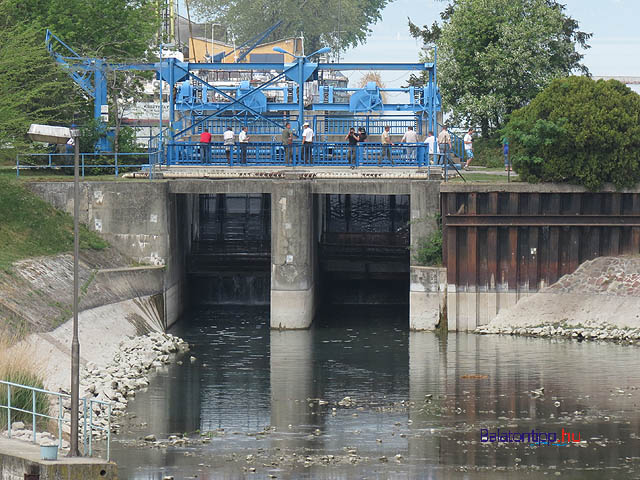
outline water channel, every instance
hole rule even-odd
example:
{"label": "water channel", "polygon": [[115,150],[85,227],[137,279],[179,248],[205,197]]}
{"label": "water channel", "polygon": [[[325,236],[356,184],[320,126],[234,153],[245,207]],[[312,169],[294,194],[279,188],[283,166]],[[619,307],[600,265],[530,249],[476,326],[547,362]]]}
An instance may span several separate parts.
{"label": "water channel", "polygon": [[[311,331],[269,331],[268,307],[224,307],[200,307],[172,331],[190,342],[196,362],[190,363],[188,354],[180,366],[177,362],[155,374],[149,386],[132,401],[111,449],[122,479],[159,480],[169,475],[176,479],[295,478],[344,479],[428,478],[457,479],[531,478],[598,479],[640,478],[640,356],[636,347],[607,343],[460,334],[440,335],[407,331],[407,313],[396,306],[334,310],[316,322]],[[571,432],[582,441],[561,446],[481,441],[481,430],[554,433]],[[151,448],[142,439],[150,433],[162,440],[176,434],[189,438],[189,443]]]}

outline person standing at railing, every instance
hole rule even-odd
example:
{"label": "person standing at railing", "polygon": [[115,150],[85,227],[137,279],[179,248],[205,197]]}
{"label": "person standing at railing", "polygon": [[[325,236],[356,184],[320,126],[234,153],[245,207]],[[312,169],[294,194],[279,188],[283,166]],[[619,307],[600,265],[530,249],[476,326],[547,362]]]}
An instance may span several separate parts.
{"label": "person standing at railing", "polygon": [[449,134],[447,125],[443,125],[442,129],[437,139],[438,141],[439,151],[442,156],[441,158],[443,164],[449,164],[450,162],[449,156],[452,147],[450,134]]}
{"label": "person standing at railing", "polygon": [[505,171],[513,171],[510,165],[509,152],[509,144],[508,140],[505,136],[503,139],[503,151],[504,161]]}
{"label": "person standing at railing", "polygon": [[463,168],[467,171],[474,157],[473,151],[473,147],[472,142],[473,140],[472,136],[474,132],[473,128],[469,128],[468,132],[464,135],[464,144],[465,154],[467,158],[466,162]]}
{"label": "person standing at railing", "polygon": [[427,146],[427,160],[429,164],[440,163],[436,159],[436,155],[438,151],[436,140],[433,131],[429,131],[427,136],[424,142]]}
{"label": "person standing at railing", "polygon": [[227,127],[227,129],[223,135],[223,142],[227,161],[230,165],[231,161],[231,151],[234,145],[235,135],[231,127]]}
{"label": "person standing at railing", "polygon": [[351,127],[348,134],[345,138],[349,143],[348,152],[348,159],[351,170],[355,168],[355,161],[357,144],[359,140],[358,134],[356,134],[355,129]]}
{"label": "person standing at railing", "polygon": [[303,159],[304,164],[313,164],[312,152],[312,148],[314,135],[314,131],[310,127],[309,123],[305,122],[303,125],[304,128],[302,133]]}
{"label": "person standing at railing", "polygon": [[243,126],[239,135],[239,141],[241,153],[241,163],[247,165],[247,151],[249,139],[250,138],[247,133],[249,127]]}
{"label": "person standing at railing", "polygon": [[211,151],[210,149],[211,135],[206,128],[200,135],[200,157],[202,163],[210,163],[210,155]]}
{"label": "person standing at railing", "polygon": [[392,155],[392,151],[391,147],[393,146],[391,139],[390,131],[390,127],[388,125],[384,127],[384,130],[381,136],[382,150],[380,159],[377,165],[381,165],[382,161],[386,158],[388,158],[392,166],[395,165]]}
{"label": "person standing at railing", "polygon": [[417,156],[417,149],[416,145],[414,145],[418,143],[418,138],[417,133],[413,130],[413,126],[408,126],[408,128],[401,140],[401,144],[404,142],[410,144],[414,144],[409,146],[408,147],[408,158],[411,160],[415,160]]}
{"label": "person standing at railing", "polygon": [[281,137],[282,144],[284,147],[285,159],[285,163],[290,166],[292,158],[292,148],[293,136],[290,123],[287,122],[282,132]]}
{"label": "person standing at railing", "polygon": [[[368,137],[368,136],[364,127],[359,127],[358,130],[358,136],[359,140],[358,143],[364,143]],[[364,155],[365,155],[366,151],[364,146],[360,146],[356,151],[356,156],[359,156],[361,162]]]}

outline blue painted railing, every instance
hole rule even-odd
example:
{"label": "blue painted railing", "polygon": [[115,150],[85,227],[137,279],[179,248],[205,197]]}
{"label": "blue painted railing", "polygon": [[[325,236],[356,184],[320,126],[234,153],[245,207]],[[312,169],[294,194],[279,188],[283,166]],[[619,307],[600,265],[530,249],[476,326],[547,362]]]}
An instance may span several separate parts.
{"label": "blue painted railing", "polygon": [[[0,380],[0,384],[6,391],[6,402],[0,403],[0,408],[7,411],[7,432],[8,438],[12,438],[12,427],[14,423],[12,419],[15,413],[23,413],[31,416],[32,439],[33,443],[37,443],[37,427],[39,418],[56,421],[58,433],[58,448],[62,448],[62,429],[63,423],[70,423],[64,416],[63,402],[71,399],[70,395]],[[106,449],[106,460],[110,461],[111,420],[112,408],[111,403],[85,397],[81,399],[81,410],[79,414],[79,423],[82,427],[83,449],[83,455],[93,456],[93,430],[105,432],[107,438]],[[37,410],[37,395],[44,395],[55,399],[54,405],[57,406],[57,415],[51,415],[49,411],[45,412]],[[12,398],[16,398],[16,392],[31,392],[31,409],[20,408],[12,404]],[[106,406],[108,418],[107,427],[103,427],[93,421],[93,410]]]}
{"label": "blue painted railing", "polygon": [[[158,151],[147,153],[79,153],[79,162],[80,174],[84,177],[86,169],[98,168],[113,169],[114,175],[117,177],[122,169],[131,168],[149,170],[151,165],[164,163],[162,153]],[[18,154],[16,157],[16,173],[19,178],[21,170],[39,170],[46,169],[51,170],[74,169],[74,153],[36,153],[34,154]],[[112,159],[114,163],[106,163],[107,159]]]}
{"label": "blue painted railing", "polygon": [[[416,116],[410,115],[375,115],[335,116],[327,117],[319,115],[306,117],[316,135],[346,135],[351,127],[358,128],[363,126],[369,135],[381,136],[385,126],[389,126],[391,135],[403,135],[411,125],[417,133],[423,135],[423,125]],[[206,120],[192,129],[187,131],[187,135],[196,135],[202,132],[205,128],[214,135],[221,135],[229,126],[236,134],[240,132],[241,127],[247,126],[249,135],[271,135],[279,137],[282,131],[281,127],[264,119],[258,118],[238,116],[234,117],[217,117]],[[288,120],[295,128],[297,124],[297,116],[287,118],[283,117],[270,117],[283,126]],[[153,146],[149,144],[151,149],[156,150]]]}
{"label": "blue painted railing", "polygon": [[406,166],[422,167],[442,163],[442,154],[428,153],[428,146],[422,143],[412,144],[402,143],[387,147],[380,143],[366,142],[353,147],[345,142],[315,142],[306,148],[298,142],[287,147],[278,142],[252,142],[242,145],[237,143],[231,146],[226,146],[221,142],[214,142],[207,144],[201,144],[197,142],[176,142],[167,144],[167,165],[223,165],[236,166],[240,165],[257,166],[291,165],[346,166],[378,166],[383,167]]}

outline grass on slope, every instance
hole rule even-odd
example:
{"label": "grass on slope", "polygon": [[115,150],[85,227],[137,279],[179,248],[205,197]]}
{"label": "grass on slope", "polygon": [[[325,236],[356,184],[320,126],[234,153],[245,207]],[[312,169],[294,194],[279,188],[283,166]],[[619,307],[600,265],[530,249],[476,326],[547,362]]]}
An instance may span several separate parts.
{"label": "grass on slope", "polygon": [[[73,221],[71,216],[54,208],[43,200],[31,193],[17,180],[0,174],[0,269],[8,270],[12,262],[25,258],[43,255],[52,255],[73,250]],[[109,245],[94,232],[90,232],[85,226],[80,225],[80,247],[84,249],[104,249]]]}

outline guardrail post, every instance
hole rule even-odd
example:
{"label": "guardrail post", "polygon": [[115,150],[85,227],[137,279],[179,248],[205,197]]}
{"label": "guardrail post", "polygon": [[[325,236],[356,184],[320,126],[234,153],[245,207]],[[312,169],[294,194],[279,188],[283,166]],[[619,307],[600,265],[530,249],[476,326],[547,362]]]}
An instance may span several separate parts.
{"label": "guardrail post", "polygon": [[36,441],[36,394],[35,390],[32,390],[32,426],[33,442],[35,445]]}
{"label": "guardrail post", "polygon": [[58,395],[59,404],[58,421],[58,440],[59,448],[62,448],[62,426],[63,412],[62,399],[61,395]]}
{"label": "guardrail post", "polygon": [[16,175],[19,179],[20,164],[19,163],[19,155],[16,155]]}
{"label": "guardrail post", "polygon": [[7,425],[8,437],[10,440],[11,436],[11,386],[7,384]]}
{"label": "guardrail post", "polygon": [[107,443],[107,462],[111,461],[110,460],[110,450],[111,428],[111,420],[112,406],[111,402],[109,402],[108,407],[108,422]]}
{"label": "guardrail post", "polygon": [[118,175],[118,152],[115,152],[115,176],[117,179]]}
{"label": "guardrail post", "polygon": [[89,426],[89,456],[92,456],[92,449],[93,427],[93,400],[91,400],[90,403],[89,413],[90,417]]}
{"label": "guardrail post", "polygon": [[87,451],[87,399],[85,396],[83,399],[83,455],[86,455]]}
{"label": "guardrail post", "polygon": [[85,156],[83,152],[81,155],[81,175],[83,179],[85,175]]}
{"label": "guardrail post", "polygon": [[50,167],[52,166],[52,162],[51,153],[49,153],[48,156],[48,166]]}

